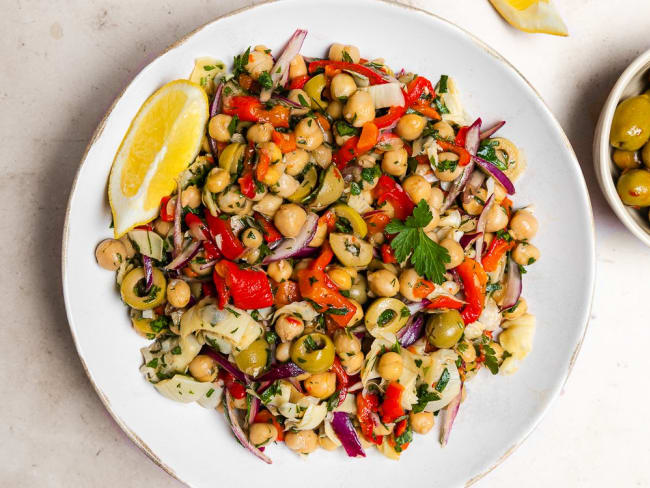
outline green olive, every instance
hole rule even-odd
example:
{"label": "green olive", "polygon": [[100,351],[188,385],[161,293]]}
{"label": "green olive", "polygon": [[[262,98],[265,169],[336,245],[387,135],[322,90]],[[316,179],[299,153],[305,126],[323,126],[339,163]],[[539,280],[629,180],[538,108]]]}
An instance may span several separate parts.
{"label": "green olive", "polygon": [[235,357],[235,362],[238,368],[243,372],[253,377],[258,376],[265,366],[266,366],[269,354],[267,341],[263,339],[259,339],[251,343],[249,347],[238,353]]}
{"label": "green olive", "polygon": [[238,168],[239,162],[242,159],[244,152],[246,146],[241,143],[232,143],[227,146],[223,150],[219,157],[219,167],[220,167],[231,173],[236,173]]}
{"label": "green olive", "polygon": [[376,337],[385,333],[397,333],[406,323],[410,314],[408,309],[404,303],[397,299],[384,297],[374,301],[367,310],[365,316],[365,325],[370,334]]}
{"label": "green olive", "polygon": [[362,305],[366,303],[368,298],[367,295],[367,282],[365,278],[362,274],[358,274],[356,278],[353,279],[352,287],[350,288],[349,293],[350,298],[355,300]]}
{"label": "green olive", "polygon": [[166,296],[166,279],[162,271],[157,268],[153,268],[153,283],[148,293],[145,293],[145,276],[144,269],[141,267],[132,270],[124,277],[120,288],[122,300],[131,307],[137,310],[143,310],[152,309],[164,303]]}
{"label": "green olive", "polygon": [[[612,155],[612,159],[616,166],[622,170],[633,169],[639,167],[640,163],[636,152],[632,151],[625,151],[618,149],[614,150]],[[649,146],[647,143],[645,147]],[[648,155],[650,156],[650,151]]]}
{"label": "green olive", "polygon": [[290,354],[292,361],[307,372],[314,374],[322,373],[330,369],[334,361],[335,354],[335,350],[333,342],[327,335],[319,333],[310,333],[302,336],[295,341],[291,347]]}
{"label": "green olive", "polygon": [[354,233],[363,239],[367,233],[367,224],[356,210],[349,206],[344,204],[337,204],[332,209],[338,218],[345,218],[349,223]]}
{"label": "green olive", "polygon": [[644,145],[644,146],[641,152],[641,157],[644,164],[647,168],[650,168],[650,142],[649,142]]}
{"label": "green olive", "polygon": [[336,165],[332,164],[323,172],[322,181],[311,207],[316,210],[320,210],[323,209],[340,198],[343,192],[345,184],[341,172],[337,169]]}
{"label": "green olive", "polygon": [[650,138],[650,97],[642,95],[627,99],[618,105],[613,118],[610,136],[610,144],[616,148],[628,151],[635,151],[641,148]]}
{"label": "green olive", "polygon": [[624,204],[632,206],[636,206],[643,207],[650,206],[650,171],[643,169],[633,169],[623,173],[619,179],[617,185],[617,190],[620,197]]}
{"label": "green olive", "polygon": [[315,187],[317,183],[318,179],[318,173],[314,166],[311,166],[305,175],[300,185],[296,191],[287,198],[293,202],[300,203],[307,197],[311,194]]}
{"label": "green olive", "polygon": [[322,99],[322,93],[327,84],[326,76],[322,73],[310,78],[302,89],[308,94],[311,99],[311,104],[313,109],[325,109],[329,103]]}
{"label": "green olive", "polygon": [[427,322],[425,330],[427,339],[430,344],[438,348],[443,349],[451,348],[459,341],[463,334],[464,328],[464,322],[459,312],[455,310],[449,310],[430,317]]}
{"label": "green olive", "polygon": [[371,244],[351,234],[335,233],[329,234],[329,242],[333,252],[337,258],[344,266],[362,268],[366,266],[371,262],[373,254],[373,248]]}

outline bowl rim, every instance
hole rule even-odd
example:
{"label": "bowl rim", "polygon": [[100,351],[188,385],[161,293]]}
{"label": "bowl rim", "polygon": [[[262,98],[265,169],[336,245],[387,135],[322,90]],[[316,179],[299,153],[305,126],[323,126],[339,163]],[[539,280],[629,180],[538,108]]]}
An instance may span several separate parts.
{"label": "bowl rim", "polygon": [[[592,245],[590,250],[592,266],[585,322],[581,326],[580,336],[574,348],[561,386],[545,406],[542,412],[526,433],[509,448],[489,467],[465,482],[465,488],[473,485],[486,476],[499,466],[524,443],[545,417],[553,402],[564,388],[569,379],[582,347],[589,326],[595,291],[596,263],[595,242],[596,238],[593,208],[585,178],[574,150],[562,126],[541,95],[529,80],[507,59],[499,52],[468,30],[442,16],[412,5],[401,3],[397,0],[378,0],[379,2],[428,16],[449,25],[462,33],[475,44],[515,73],[528,87],[539,101],[549,118],[558,130],[561,137],[581,176],[579,180],[583,188],[589,213]],[[70,216],[73,196],[75,192],[83,165],[87,159],[88,153],[102,134],[108,120],[117,104],[138,76],[151,64],[161,57],[180,46],[203,29],[224,19],[270,4],[283,2],[285,0],[262,0],[261,2],[234,10],[213,18],[186,34],[154,56],[143,60],[143,64],[117,95],[99,122],[84,151],[72,182],[66,207],[62,237],[61,282],[66,314],[77,355],[89,380],[108,413],[132,442],[137,446],[158,466],[175,479],[185,485],[190,486],[155,454],[151,448],[113,411],[109,400],[93,378],[85,361],[79,351],[80,345],[74,330],[70,325],[72,321],[66,285],[67,244],[69,236]]]}
{"label": "bowl rim", "polygon": [[603,106],[595,129],[593,147],[593,157],[596,175],[600,187],[610,207],[626,228],[642,242],[650,247],[650,233],[637,223],[619,197],[616,188],[612,172],[611,153],[609,139],[613,116],[617,106],[621,100],[624,91],[629,85],[631,81],[642,69],[647,69],[650,64],[650,48],[635,58],[621,74],[611,90]]}

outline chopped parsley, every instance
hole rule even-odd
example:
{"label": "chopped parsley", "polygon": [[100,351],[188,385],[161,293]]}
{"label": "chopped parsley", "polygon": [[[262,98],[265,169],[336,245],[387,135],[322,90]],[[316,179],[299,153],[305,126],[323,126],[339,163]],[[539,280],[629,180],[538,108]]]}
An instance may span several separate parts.
{"label": "chopped parsley", "polygon": [[260,394],[260,399],[264,405],[269,403],[274,397],[280,393],[280,386],[279,382],[275,382]]}
{"label": "chopped parsley", "polygon": [[490,139],[486,139],[480,142],[479,148],[476,155],[491,163],[499,169],[503,171],[507,170],[509,165],[508,156],[504,151],[503,155],[504,161],[501,160],[497,155],[496,151],[496,147],[499,143],[496,141]]}
{"label": "chopped parsley", "polygon": [[339,120],[334,123],[336,130],[340,136],[357,135],[359,131],[358,129],[348,124],[344,120]]}
{"label": "chopped parsley", "polygon": [[267,331],[265,334],[265,339],[268,344],[273,344],[277,343],[279,337],[278,336],[275,332],[271,331]]}
{"label": "chopped parsley", "polygon": [[237,318],[240,317],[241,314],[238,312],[237,312],[231,308],[230,307],[226,307],[226,311],[227,310],[233,315]]}
{"label": "chopped parsley", "polygon": [[339,216],[336,220],[335,225],[336,229],[340,232],[343,233],[348,234],[352,233],[352,227],[350,222],[347,218]]}
{"label": "chopped parsley", "polygon": [[232,73],[235,78],[246,71],[245,67],[248,63],[250,52],[250,45],[243,54],[234,57],[233,65],[233,69]]}
{"label": "chopped parsley", "polygon": [[326,402],[327,410],[330,411],[334,410],[338,405],[339,403],[339,397],[340,391],[336,390],[327,400]]}
{"label": "chopped parsley", "polygon": [[450,374],[447,368],[445,368],[442,373],[435,387],[435,390],[439,392],[443,392],[447,385],[450,379]]}
{"label": "chopped parsley", "polygon": [[361,188],[358,183],[354,182],[352,182],[350,186],[350,193],[353,195],[360,195],[361,191]]}
{"label": "chopped parsley", "polygon": [[149,323],[150,328],[155,332],[157,333],[161,331],[162,329],[166,328],[170,325],[172,321],[171,320],[168,316],[160,316]]}
{"label": "chopped parsley", "polygon": [[443,161],[438,161],[437,165],[437,169],[442,172],[443,171],[447,171],[451,172],[455,171],[458,165],[458,160],[445,160]]}
{"label": "chopped parsley", "polygon": [[376,165],[370,168],[364,168],[361,172],[361,179],[371,184],[380,176],[381,170],[378,165]]}
{"label": "chopped parsley", "polygon": [[390,309],[385,309],[379,316],[377,320],[377,323],[378,327],[383,327],[394,319],[397,315],[397,314],[394,310]]}
{"label": "chopped parsley", "polygon": [[273,85],[273,82],[271,77],[269,73],[265,71],[260,74],[257,81],[264,89],[272,89]]}
{"label": "chopped parsley", "polygon": [[172,354],[174,355],[178,355],[182,354],[182,350],[180,346],[175,346],[171,351]]}
{"label": "chopped parsley", "polygon": [[448,75],[441,75],[441,77],[438,83],[438,93],[447,93],[448,91],[448,85],[447,87],[448,81]]}
{"label": "chopped parsley", "polygon": [[346,50],[343,50],[342,55],[343,62],[354,63],[354,61]]}
{"label": "chopped parsley", "polygon": [[239,120],[239,117],[236,115],[234,115],[228,125],[228,131],[231,137],[233,136],[233,135],[236,131]]}
{"label": "chopped parsley", "polygon": [[485,359],[484,364],[490,371],[494,375],[498,374],[499,369],[499,365],[495,350],[488,344],[482,346],[485,355]]}
{"label": "chopped parsley", "polygon": [[158,358],[153,358],[152,360],[147,363],[146,364],[147,367],[156,369],[158,365]]}
{"label": "chopped parsley", "polygon": [[399,436],[394,439],[395,443],[394,450],[399,453],[403,451],[403,450],[413,439],[413,434],[412,429],[410,423],[404,432]]}

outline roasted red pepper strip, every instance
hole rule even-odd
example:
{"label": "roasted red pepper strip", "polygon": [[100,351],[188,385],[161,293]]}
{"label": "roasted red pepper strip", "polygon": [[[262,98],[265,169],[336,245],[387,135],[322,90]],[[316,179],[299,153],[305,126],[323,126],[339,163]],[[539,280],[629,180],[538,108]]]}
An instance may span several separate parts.
{"label": "roasted red pepper strip", "polygon": [[470,162],[471,156],[467,150],[463,147],[458,146],[454,144],[441,140],[436,140],[437,144],[445,151],[454,152],[459,158],[458,164],[461,166],[466,166]]}
{"label": "roasted red pepper strip", "polygon": [[231,260],[237,259],[245,250],[245,248],[239,239],[233,234],[230,223],[230,219],[225,220],[220,217],[213,217],[206,208],[205,216],[210,233],[224,257]]}
{"label": "roasted red pepper strip", "polygon": [[388,244],[382,244],[381,247],[381,251],[382,261],[385,263],[397,263],[397,261],[394,255],[394,251],[390,245]]}
{"label": "roasted red pepper strip", "polygon": [[455,309],[457,310],[463,308],[464,302],[460,300],[451,297],[445,296],[438,296],[432,300],[425,308],[430,309],[442,309],[440,308],[449,309]]}
{"label": "roasted red pepper strip", "polygon": [[308,74],[306,74],[295,78],[290,81],[289,88],[290,90],[297,89],[302,89],[310,77]]}
{"label": "roasted red pepper strip", "polygon": [[347,374],[342,366],[339,358],[335,356],[335,359],[331,369],[335,374],[337,379],[337,387],[339,391],[339,396],[338,405],[342,404],[346,397],[348,392],[348,384],[349,380]]}
{"label": "roasted red pepper strip", "polygon": [[379,205],[388,200],[395,210],[395,218],[403,220],[412,214],[414,208],[414,204],[408,195],[398,183],[387,175],[382,175],[379,179],[376,187],[374,188],[373,193]]}
{"label": "roasted red pepper strip", "polygon": [[425,88],[428,89],[430,96],[431,94],[432,99],[436,97],[435,91],[430,81],[422,76],[418,76],[407,84],[407,93],[406,98],[407,106],[409,106],[416,102],[421,96],[424,92]]}
{"label": "roasted red pepper strip", "polygon": [[254,423],[266,423],[271,422],[276,429],[277,433],[277,441],[284,441],[284,431],[282,426],[272,414],[267,410],[260,410],[256,415],[254,419]]}
{"label": "roasted red pepper strip", "polygon": [[241,399],[245,398],[246,394],[245,388],[242,384],[235,380],[235,378],[232,374],[228,372],[223,369],[219,368],[218,378],[222,380],[224,384],[232,396],[236,399]]}
{"label": "roasted red pepper strip", "polygon": [[380,409],[382,417],[382,421],[385,423],[390,423],[394,422],[399,418],[405,415],[405,411],[401,404],[401,398],[404,390],[404,386],[396,382],[391,382],[385,392],[384,400]]}
{"label": "roasted red pepper strip", "polygon": [[174,222],[174,213],[173,209],[168,209],[168,204],[172,196],[166,196],[161,199],[160,210],[160,217],[162,221],[169,222]]}
{"label": "roasted red pepper strip", "polygon": [[333,157],[333,161],[340,170],[344,168],[348,162],[360,155],[357,149],[357,145],[360,137],[353,136],[344,143],[339,150],[335,153]]}
{"label": "roasted red pepper strip", "polygon": [[282,235],[280,233],[275,227],[272,222],[267,219],[259,213],[255,211],[254,216],[255,220],[258,222],[263,229],[263,237],[267,243],[272,243],[282,239]]}
{"label": "roasted red pepper strip", "polygon": [[482,258],[481,262],[485,271],[491,272],[496,270],[500,260],[504,254],[510,250],[515,246],[514,240],[508,241],[497,236],[496,235],[492,240],[485,255]]}
{"label": "roasted red pepper strip", "polygon": [[410,442],[405,443],[398,446],[395,439],[401,436],[406,430],[409,422],[405,419],[396,424],[394,430],[393,434],[387,438],[389,445],[398,452],[402,452],[407,449],[410,444]]}
{"label": "roasted red pepper strip", "polygon": [[382,211],[370,211],[363,217],[366,222],[369,229],[370,234],[378,233],[383,233],[386,226],[387,226],[391,219],[387,213]]}
{"label": "roasted red pepper strip", "polygon": [[209,297],[213,297],[216,296],[216,291],[215,286],[211,283],[207,282],[203,282],[201,286],[203,296]]}
{"label": "roasted red pepper strip", "polygon": [[289,121],[290,109],[281,105],[276,105],[267,110],[257,97],[249,96],[235,96],[224,99],[223,109],[223,113],[233,116],[237,115],[240,121],[257,122],[266,122],[270,123],[275,127],[289,127]]}
{"label": "roasted red pepper strip", "polygon": [[419,278],[416,282],[413,289],[413,295],[417,298],[423,298],[427,296],[435,290],[435,284],[432,282],[423,278]]}
{"label": "roasted red pepper strip", "polygon": [[293,151],[297,149],[296,141],[294,133],[284,133],[278,132],[274,130],[272,133],[272,139],[274,143],[278,146],[283,154],[288,153]]}
{"label": "roasted red pepper strip", "polygon": [[454,144],[461,147],[465,147],[466,140],[466,136],[469,129],[470,128],[466,126],[462,126],[459,130],[454,141]]}
{"label": "roasted red pepper strip", "polygon": [[407,108],[406,106],[392,106],[385,115],[379,117],[374,119],[374,123],[377,128],[380,129],[387,127],[398,121],[401,116],[406,112]]}
{"label": "roasted red pepper strip", "polygon": [[252,175],[252,172],[248,171],[243,174],[238,180],[240,187],[241,193],[245,196],[250,199],[254,198],[256,194],[256,187],[255,182]]}
{"label": "roasted red pepper strip", "polygon": [[225,281],[214,269],[213,272],[213,280],[215,287],[217,299],[218,299],[217,304],[219,309],[223,310],[228,303],[230,299],[230,293]]}
{"label": "roasted red pepper strip", "polygon": [[463,283],[466,304],[461,313],[465,325],[475,322],[481,314],[484,306],[487,280],[487,276],[481,264],[471,258],[466,258],[459,266],[455,268]]}
{"label": "roasted red pepper strip", "polygon": [[221,253],[214,243],[210,241],[203,241],[203,249],[205,254],[205,258],[210,261],[218,259],[222,257]]}
{"label": "roasted red pepper strip", "polygon": [[371,414],[378,411],[379,401],[377,394],[366,394],[360,393],[356,395],[357,411],[357,417],[359,421],[363,435],[368,441],[380,446],[383,441],[383,436],[374,435],[374,422]]}
{"label": "roasted red pepper strip", "polygon": [[[261,271],[246,269],[240,269],[234,262],[223,260],[215,265],[214,275],[223,278],[233,300],[234,305],[240,308],[248,310],[267,307],[273,305],[273,295],[269,281],[265,272]],[[215,286],[217,286],[219,280],[215,280]]]}
{"label": "roasted red pepper strip", "polygon": [[380,84],[384,84],[388,82],[386,79],[372,69],[360,64],[341,61],[320,60],[318,61],[312,61],[309,65],[309,71],[312,75],[318,68],[324,68],[327,66],[336,69],[353,71],[368,77],[371,85]]}

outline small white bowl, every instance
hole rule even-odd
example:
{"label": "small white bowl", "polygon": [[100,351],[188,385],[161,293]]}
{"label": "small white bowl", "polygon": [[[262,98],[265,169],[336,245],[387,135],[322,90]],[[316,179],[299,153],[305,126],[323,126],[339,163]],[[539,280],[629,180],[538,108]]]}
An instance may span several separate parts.
{"label": "small white bowl", "polygon": [[646,245],[650,246],[650,221],[648,217],[648,209],[636,210],[623,204],[616,190],[616,182],[621,172],[612,161],[612,148],[609,143],[609,138],[613,116],[616,108],[623,99],[640,94],[647,89],[649,84],[647,75],[650,71],[650,49],[634,60],[622,74],[611,91],[604,105],[595,131],[593,152],[595,169],[599,184],[610,206],[626,227]]}

